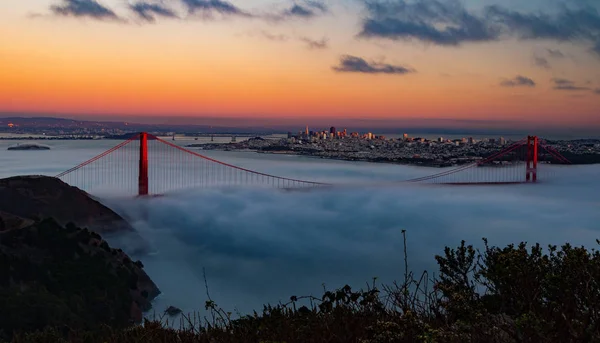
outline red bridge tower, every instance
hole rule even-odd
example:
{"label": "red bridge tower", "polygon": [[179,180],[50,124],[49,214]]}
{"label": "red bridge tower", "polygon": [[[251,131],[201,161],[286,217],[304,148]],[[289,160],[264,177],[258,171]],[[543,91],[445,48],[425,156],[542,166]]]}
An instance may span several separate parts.
{"label": "red bridge tower", "polygon": [[138,190],[138,196],[144,196],[148,195],[149,191],[148,168],[148,135],[145,131],[140,134],[140,154],[139,167]]}
{"label": "red bridge tower", "polygon": [[526,172],[526,182],[537,182],[537,174],[538,152],[538,136],[528,136],[527,141],[527,149]]}

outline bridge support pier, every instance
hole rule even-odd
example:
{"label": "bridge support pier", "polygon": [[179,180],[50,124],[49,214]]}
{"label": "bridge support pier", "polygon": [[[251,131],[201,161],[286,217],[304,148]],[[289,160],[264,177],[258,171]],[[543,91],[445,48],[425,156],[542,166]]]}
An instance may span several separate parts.
{"label": "bridge support pier", "polygon": [[148,135],[145,131],[140,134],[140,155],[139,166],[138,189],[138,196],[145,196],[149,194],[148,168]]}
{"label": "bridge support pier", "polygon": [[537,174],[538,152],[538,136],[528,136],[527,143],[527,148],[526,171],[526,182],[533,182],[533,183],[537,182]]}

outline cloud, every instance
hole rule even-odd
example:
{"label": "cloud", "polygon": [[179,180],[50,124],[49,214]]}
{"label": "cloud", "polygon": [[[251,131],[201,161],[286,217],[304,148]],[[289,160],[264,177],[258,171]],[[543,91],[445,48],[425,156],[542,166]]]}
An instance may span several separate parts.
{"label": "cloud", "polygon": [[[107,204],[127,216],[155,250],[155,255],[138,257],[163,293],[155,302],[156,313],[171,305],[190,311],[200,310],[205,300],[203,273],[205,268],[211,297],[228,311],[237,308],[244,314],[260,308],[266,302],[286,301],[292,295],[322,295],[322,283],[329,289],[349,284],[354,287],[362,287],[375,276],[381,284],[401,279],[403,274],[402,228],[407,230],[409,267],[417,274],[426,269],[438,273],[433,255],[442,253],[445,245],[456,247],[462,239],[480,248],[482,236],[488,238],[493,246],[526,241],[530,243],[584,245],[589,248],[596,246],[595,239],[600,237],[597,191],[599,166],[573,166],[566,169],[543,165],[557,175],[552,180],[532,187],[523,186],[505,187],[483,186],[473,187],[400,185],[384,187],[357,187],[299,192],[283,192],[275,190],[234,188],[191,190],[158,198],[110,200]],[[294,174],[295,168],[304,166],[315,174],[328,174],[333,179],[343,174],[346,181],[359,182],[369,180],[404,179],[410,167],[328,162],[270,162],[266,169],[275,167],[284,175]],[[429,174],[430,168],[422,168],[418,173]],[[126,251],[131,250],[126,246],[116,244]]]}
{"label": "cloud", "polygon": [[570,80],[561,78],[553,78],[551,81],[555,84],[554,89],[557,90],[572,91],[576,91],[591,90],[589,89],[591,88],[587,87],[576,86],[574,82]]}
{"label": "cloud", "polygon": [[279,21],[284,20],[290,18],[301,18],[308,19],[316,17],[329,11],[328,7],[322,2],[306,0],[300,3],[295,3],[289,8],[277,14],[270,14],[265,17],[268,19]]}
{"label": "cloud", "polygon": [[563,6],[555,16],[544,13],[530,14],[509,10],[499,6],[488,6],[480,13],[471,12],[457,0],[418,0],[410,2],[404,0],[376,1],[366,0],[367,15],[364,19],[359,37],[376,38],[385,38],[394,40],[411,39],[443,46],[456,46],[466,43],[494,41],[509,38],[517,38],[525,40],[537,40],[548,39],[558,41],[595,42],[600,34],[600,15],[596,9],[590,6],[575,10],[569,9]]}
{"label": "cloud", "polygon": [[599,57],[600,55],[600,38],[592,49],[592,52],[598,55]]}
{"label": "cloud", "polygon": [[557,49],[547,49],[547,52],[550,57],[557,58],[563,58],[567,56],[561,51]]}
{"label": "cloud", "polygon": [[598,88],[594,90],[594,93],[600,95],[600,88]]}
{"label": "cloud", "polygon": [[523,14],[519,12],[513,11],[496,6],[489,6],[486,10],[486,17],[503,26],[506,32],[511,33],[522,39],[551,39],[559,41],[570,41],[583,39],[587,40],[594,39],[600,30],[600,15],[597,10],[589,7],[584,9],[572,10],[565,8],[559,14],[554,17],[544,13],[538,14]]}
{"label": "cloud", "polygon": [[305,37],[301,37],[300,40],[306,43],[309,49],[324,49],[328,48],[328,40],[327,38],[323,38],[320,40],[315,40]]}
{"label": "cloud", "polygon": [[395,40],[402,39],[414,39],[439,45],[458,45],[465,42],[477,42],[494,40],[498,38],[498,32],[487,25],[484,19],[471,14],[459,3],[455,0],[446,1],[428,0],[423,0],[412,3],[401,0],[384,2],[370,2],[366,4],[369,15],[365,19],[359,36],[368,38],[379,37]]}
{"label": "cloud", "polygon": [[155,22],[155,16],[159,16],[169,18],[178,18],[174,11],[163,6],[159,4],[148,3],[144,2],[137,2],[128,6],[134,12],[141,18],[149,22]]}
{"label": "cloud", "polygon": [[546,58],[537,56],[534,56],[534,64],[539,67],[545,69],[551,69],[550,63],[549,62]]}
{"label": "cloud", "polygon": [[400,75],[417,72],[414,69],[402,66],[393,65],[373,62],[370,63],[362,58],[348,55],[345,55],[341,57],[339,66],[333,66],[333,70],[340,72],[366,73],[369,74],[396,74]]}
{"label": "cloud", "polygon": [[269,40],[276,41],[286,41],[290,38],[288,36],[281,34],[273,34],[269,32],[265,31],[261,31],[261,36]]}
{"label": "cloud", "polygon": [[220,0],[181,0],[187,8],[190,14],[194,14],[199,12],[205,16],[209,17],[215,12],[225,16],[232,16],[251,17],[252,15],[242,10],[229,2]]}
{"label": "cloud", "polygon": [[[424,176],[442,171],[436,168],[314,159],[291,156],[203,151],[210,157],[241,167],[293,178],[348,184],[353,186],[292,192],[270,189],[258,189],[230,186],[187,189],[161,197],[139,198],[128,196],[120,198],[110,194],[99,199],[128,219],[153,248],[153,254],[135,257],[143,262],[146,270],[163,292],[155,301],[156,314],[172,304],[186,311],[203,310],[205,299],[203,272],[205,267],[211,297],[228,311],[240,310],[244,315],[268,302],[288,301],[291,295],[322,295],[322,283],[329,289],[349,284],[354,287],[362,287],[373,277],[379,277],[378,281],[387,283],[403,278],[402,228],[407,230],[409,267],[418,275],[424,269],[437,272],[434,255],[442,253],[445,245],[456,247],[463,240],[480,247],[482,237],[487,237],[494,246],[527,241],[531,243],[583,245],[596,248],[595,239],[600,238],[600,216],[598,196],[600,165],[557,167],[544,164],[538,166],[538,174],[543,182],[533,185],[476,186],[470,187],[434,185],[392,184],[372,185]],[[0,177],[15,175],[55,175],[67,166],[75,165],[105,150],[107,146],[99,141],[82,150],[75,141],[58,144],[51,155],[41,154],[34,159],[28,154],[16,155],[0,169]],[[126,177],[124,184],[134,193],[137,189],[137,179]],[[156,157],[152,165],[159,170],[170,161]],[[110,244],[131,253],[131,246],[118,243],[115,236]],[[487,123],[479,120],[459,120],[461,126]],[[524,175],[524,166],[520,165],[513,171],[518,175]],[[154,174],[153,181],[164,181],[164,176]],[[0,149],[14,143],[0,141]],[[7,161],[6,154],[0,154],[1,162]]]}
{"label": "cloud", "polygon": [[506,87],[516,87],[520,86],[531,87],[535,87],[536,83],[531,79],[527,77],[518,75],[514,78],[509,80],[505,80],[500,83],[501,86]]}
{"label": "cloud", "polygon": [[119,20],[119,17],[110,9],[93,0],[62,0],[61,5],[51,5],[50,10],[57,15],[79,17],[88,17],[100,20]]}
{"label": "cloud", "polygon": [[305,7],[295,4],[289,10],[285,12],[287,16],[289,16],[306,17],[307,18],[315,16],[315,12]]}

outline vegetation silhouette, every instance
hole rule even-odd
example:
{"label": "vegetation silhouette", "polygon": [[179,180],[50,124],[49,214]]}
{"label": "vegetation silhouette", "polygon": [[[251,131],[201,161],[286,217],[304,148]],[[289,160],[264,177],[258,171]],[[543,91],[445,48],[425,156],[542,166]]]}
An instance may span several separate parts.
{"label": "vegetation silhouette", "polygon": [[[561,247],[520,244],[501,248],[490,246],[485,238],[481,251],[463,242],[456,248],[446,247],[443,254],[435,257],[440,271],[435,277],[426,272],[416,275],[410,272],[406,248],[406,231],[404,237],[405,262],[403,280],[389,285],[378,286],[375,279],[362,290],[354,290],[348,285],[333,291],[325,290],[320,298],[291,296],[289,302],[265,306],[249,315],[233,314],[219,307],[211,298],[207,285],[206,317],[195,314],[181,316],[179,329],[173,329],[165,315],[140,324],[126,327],[103,325],[89,325],[88,317],[55,316],[42,331],[15,333],[11,342],[253,342],[339,342],[376,343],[401,342],[600,342],[600,252],[566,244]],[[40,300],[38,304],[45,306],[44,313],[69,313],[61,301]],[[23,313],[19,317],[23,322],[38,309],[22,307]],[[47,294],[40,290],[35,295],[41,298]],[[22,323],[15,323],[17,328],[29,328]]]}

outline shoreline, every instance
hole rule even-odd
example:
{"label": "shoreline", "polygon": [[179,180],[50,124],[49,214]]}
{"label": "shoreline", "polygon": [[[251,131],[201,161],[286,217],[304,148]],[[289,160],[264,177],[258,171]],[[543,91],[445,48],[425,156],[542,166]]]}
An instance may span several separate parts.
{"label": "shoreline", "polygon": [[[197,149],[197,146],[184,146],[188,149],[194,149],[200,151],[240,152],[250,152],[260,154],[277,155],[300,156],[315,159],[321,159],[350,162],[360,162],[380,164],[384,164],[419,167],[436,168],[449,168],[469,165],[475,162],[457,163],[448,163],[441,165],[438,163],[416,162],[410,161],[394,161],[378,159],[358,159],[354,158],[332,157],[313,155],[306,153],[300,153],[292,151],[262,151],[254,149]],[[574,163],[570,165],[591,165],[600,164],[600,163]],[[554,163],[542,162],[538,162],[541,164],[552,164]],[[493,166],[489,165],[486,167],[502,167],[500,166]]]}

